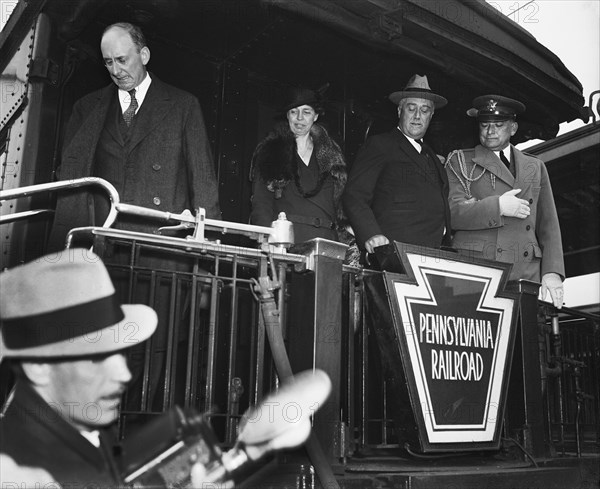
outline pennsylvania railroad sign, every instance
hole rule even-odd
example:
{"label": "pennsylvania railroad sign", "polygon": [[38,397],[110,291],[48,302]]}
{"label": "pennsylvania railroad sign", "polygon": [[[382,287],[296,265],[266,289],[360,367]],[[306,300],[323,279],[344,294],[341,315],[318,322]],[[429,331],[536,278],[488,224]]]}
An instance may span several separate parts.
{"label": "pennsylvania railroad sign", "polygon": [[414,413],[418,425],[423,449],[439,450],[451,443],[454,449],[492,448],[498,445],[514,339],[515,300],[503,291],[508,271],[507,266],[484,261],[469,261],[450,253],[427,254],[417,248],[396,243],[407,275],[385,274],[396,336],[400,341],[402,359]]}

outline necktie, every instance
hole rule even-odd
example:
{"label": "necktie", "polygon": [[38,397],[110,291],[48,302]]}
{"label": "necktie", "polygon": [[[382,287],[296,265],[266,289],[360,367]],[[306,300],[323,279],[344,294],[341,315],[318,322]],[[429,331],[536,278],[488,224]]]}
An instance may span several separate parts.
{"label": "necktie", "polygon": [[424,145],[423,139],[417,139],[416,142],[421,146],[421,150],[420,148],[419,153],[422,153],[423,151],[423,143]]}
{"label": "necktie", "polygon": [[124,121],[128,127],[131,123],[135,115],[135,113],[138,107],[138,103],[136,97],[135,99],[135,95],[136,89],[132,89],[128,91],[131,97],[131,101],[129,106],[123,114]]}
{"label": "necktie", "polygon": [[499,151],[499,156],[501,160],[510,171],[510,162],[506,157],[503,151]]}

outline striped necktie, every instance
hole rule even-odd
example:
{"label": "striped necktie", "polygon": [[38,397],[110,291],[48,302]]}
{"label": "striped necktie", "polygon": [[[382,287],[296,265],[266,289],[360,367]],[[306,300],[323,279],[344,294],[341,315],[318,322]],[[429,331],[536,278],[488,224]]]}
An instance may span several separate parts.
{"label": "striped necktie", "polygon": [[127,126],[131,126],[130,125],[135,115],[135,113],[138,107],[138,103],[136,97],[135,99],[135,95],[136,89],[132,89],[127,92],[130,94],[131,100],[130,104],[123,114],[123,118]]}

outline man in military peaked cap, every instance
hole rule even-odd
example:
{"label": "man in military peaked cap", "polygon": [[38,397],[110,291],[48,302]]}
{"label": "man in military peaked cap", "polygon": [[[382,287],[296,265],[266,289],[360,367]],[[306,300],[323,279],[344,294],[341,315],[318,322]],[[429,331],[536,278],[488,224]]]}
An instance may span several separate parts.
{"label": "man in military peaked cap", "polygon": [[477,119],[481,144],[472,149],[454,151],[447,157],[446,166],[450,186],[449,201],[451,212],[453,236],[452,243],[454,247],[469,255],[513,264],[510,280],[525,279],[541,282],[541,299],[545,298],[549,291],[554,306],[562,308],[563,296],[564,264],[560,228],[547,170],[542,161],[518,150],[509,141],[518,129],[517,115],[527,110],[522,102],[498,95],[484,95],[474,99],[467,115]]}
{"label": "man in military peaked cap", "polygon": [[430,90],[427,76],[413,75],[403,90],[389,94],[389,100],[397,106],[398,126],[389,132],[370,137],[360,150],[351,168],[343,198],[344,207],[360,247],[370,253],[377,247],[387,245],[391,240],[433,248],[449,243],[450,213],[448,206],[448,181],[443,166],[435,153],[423,140],[435,111],[445,106],[448,100]]}

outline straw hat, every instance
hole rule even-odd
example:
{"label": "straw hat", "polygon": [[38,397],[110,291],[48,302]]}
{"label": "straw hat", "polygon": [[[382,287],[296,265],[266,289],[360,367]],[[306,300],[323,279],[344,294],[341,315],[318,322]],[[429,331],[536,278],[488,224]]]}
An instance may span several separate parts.
{"label": "straw hat", "polygon": [[133,346],[149,338],[157,326],[157,316],[153,309],[142,304],[121,305],[115,295],[115,290],[106,268],[99,257],[89,250],[75,248],[42,257],[30,263],[16,267],[0,274],[0,359],[6,357],[29,358],[49,358],[82,356],[109,353]]}
{"label": "straw hat", "polygon": [[404,98],[420,98],[433,101],[435,109],[443,108],[447,103],[447,99],[441,96],[436,94],[430,89],[427,76],[422,76],[415,74],[408,82],[404,90],[391,93],[388,98],[394,103],[397,104]]}

